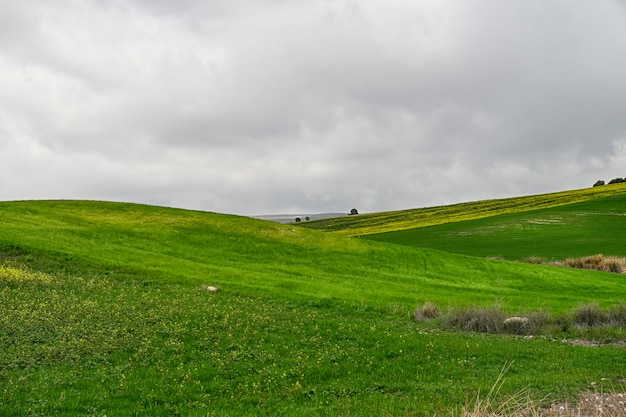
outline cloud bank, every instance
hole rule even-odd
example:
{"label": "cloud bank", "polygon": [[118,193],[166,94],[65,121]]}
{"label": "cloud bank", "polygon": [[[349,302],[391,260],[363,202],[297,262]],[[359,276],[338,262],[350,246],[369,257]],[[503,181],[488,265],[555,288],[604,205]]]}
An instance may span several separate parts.
{"label": "cloud bank", "polygon": [[53,3],[37,0],[5,3],[0,18],[0,199],[78,198],[129,201],[239,214],[292,213],[335,211],[379,211],[589,187],[597,180],[626,176],[626,78],[626,2],[612,0],[592,4],[578,0],[501,2],[496,0],[417,2],[405,0],[299,0],[233,1],[63,0]]}

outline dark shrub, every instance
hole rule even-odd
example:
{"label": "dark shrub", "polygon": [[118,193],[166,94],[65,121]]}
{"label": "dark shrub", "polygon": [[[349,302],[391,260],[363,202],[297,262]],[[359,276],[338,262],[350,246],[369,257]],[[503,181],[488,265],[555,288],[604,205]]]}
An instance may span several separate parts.
{"label": "dark shrub", "polygon": [[607,314],[603,311],[602,311],[597,303],[590,303],[592,304],[581,305],[574,310],[573,316],[574,324],[581,326],[596,327],[603,325],[607,322]]}
{"label": "dark shrub", "polygon": [[554,320],[552,316],[548,312],[544,311],[538,311],[527,314],[528,320],[529,318],[528,334],[533,334],[540,333],[546,331],[549,327],[554,325]]}
{"label": "dark shrub", "polygon": [[623,302],[619,304],[612,307],[609,312],[609,318],[612,325],[620,327],[626,327],[626,303]]}
{"label": "dark shrub", "polygon": [[505,316],[499,307],[492,307],[488,308],[470,308],[462,310],[461,309],[453,311],[444,319],[445,323],[449,326],[460,330],[467,331],[489,333],[501,333],[504,328],[504,324]]}
{"label": "dark shrub", "polygon": [[535,311],[537,312],[532,312],[519,316],[510,317],[504,320],[504,332],[511,334],[522,335],[527,335],[540,334],[546,332],[554,325],[554,321],[549,313],[544,311]]}

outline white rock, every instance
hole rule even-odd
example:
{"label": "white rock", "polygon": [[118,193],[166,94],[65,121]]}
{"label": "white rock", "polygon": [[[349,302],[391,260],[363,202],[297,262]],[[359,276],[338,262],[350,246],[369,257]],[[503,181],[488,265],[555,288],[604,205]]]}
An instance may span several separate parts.
{"label": "white rock", "polygon": [[515,317],[510,317],[504,320],[504,324],[519,324],[523,325],[528,324],[529,320],[527,317],[521,317],[513,316]]}

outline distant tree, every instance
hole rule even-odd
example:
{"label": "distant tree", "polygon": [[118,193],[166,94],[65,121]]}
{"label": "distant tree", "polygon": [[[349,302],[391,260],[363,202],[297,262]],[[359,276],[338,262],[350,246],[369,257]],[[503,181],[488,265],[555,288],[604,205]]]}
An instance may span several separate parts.
{"label": "distant tree", "polygon": [[359,214],[357,209],[355,208],[354,208],[350,211],[350,215],[357,215]]}
{"label": "distant tree", "polygon": [[301,222],[301,218],[300,217],[296,217],[295,220],[295,222]]}
{"label": "distant tree", "polygon": [[601,180],[599,180],[593,185],[594,187],[601,186],[605,185],[605,181]]}
{"label": "distant tree", "polygon": [[612,180],[608,183],[610,184],[613,184],[626,182],[626,179],[620,178],[616,178]]}
{"label": "distant tree", "polygon": [[310,219],[309,215],[308,217],[307,215],[305,218],[306,221],[309,221]]}

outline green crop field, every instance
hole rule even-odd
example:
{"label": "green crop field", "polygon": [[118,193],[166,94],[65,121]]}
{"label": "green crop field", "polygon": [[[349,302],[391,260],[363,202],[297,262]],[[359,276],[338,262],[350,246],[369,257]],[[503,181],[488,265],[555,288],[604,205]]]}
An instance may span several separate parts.
{"label": "green crop field", "polygon": [[369,239],[420,247],[426,247],[475,256],[498,257],[515,260],[538,256],[551,260],[560,260],[570,257],[578,257],[599,254],[619,256],[626,256],[626,192],[617,195],[556,207],[495,216],[478,219],[366,236]]}
{"label": "green crop field", "polygon": [[[574,399],[583,391],[623,389],[626,372],[626,356],[620,343],[578,344],[571,339],[623,336],[624,331],[587,330],[574,327],[532,337],[459,332],[440,328],[436,323],[413,320],[414,308],[428,300],[446,308],[498,305],[509,314],[521,314],[532,309],[562,315],[581,304],[596,303],[603,309],[625,302],[626,282],[621,275],[494,260],[344,236],[234,216],[130,204],[78,201],[0,202],[0,416],[278,416],[377,416],[452,415],[479,393],[488,391],[504,367],[509,367],[501,391],[502,397],[525,390],[534,398],[555,402]],[[220,287],[217,293],[207,290],[208,285]]]}
{"label": "green crop field", "polygon": [[360,236],[384,233],[476,219],[545,208],[555,207],[615,195],[626,193],[626,183],[619,183],[604,186],[546,194],[493,200],[478,201],[452,205],[386,212],[365,214],[311,221],[299,223],[299,226],[314,229],[328,231],[350,236]]}

